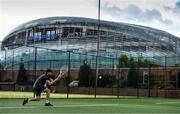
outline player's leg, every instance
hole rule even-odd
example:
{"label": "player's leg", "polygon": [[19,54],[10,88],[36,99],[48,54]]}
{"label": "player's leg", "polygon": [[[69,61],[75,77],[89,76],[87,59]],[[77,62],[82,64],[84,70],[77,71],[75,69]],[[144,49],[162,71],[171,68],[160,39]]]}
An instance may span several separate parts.
{"label": "player's leg", "polygon": [[45,106],[54,106],[49,102],[50,94],[50,89],[49,88],[45,88],[44,91],[45,93],[46,91],[46,101]]}
{"label": "player's leg", "polygon": [[34,89],[35,97],[31,98],[28,98],[24,99],[23,103],[22,104],[23,106],[30,101],[40,101],[41,97],[42,96],[40,96],[42,91],[40,90],[38,90]]}
{"label": "player's leg", "polygon": [[33,98],[28,98],[28,101],[40,101],[41,97],[42,96],[36,96]]}

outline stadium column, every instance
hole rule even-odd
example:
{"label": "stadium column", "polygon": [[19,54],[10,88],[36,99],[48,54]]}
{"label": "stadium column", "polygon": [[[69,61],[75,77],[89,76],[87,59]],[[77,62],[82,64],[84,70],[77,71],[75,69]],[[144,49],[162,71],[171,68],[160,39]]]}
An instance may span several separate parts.
{"label": "stadium column", "polygon": [[24,44],[25,42],[25,47],[27,44],[28,34],[28,30],[26,30],[26,35],[25,40]]}
{"label": "stadium column", "polygon": [[[62,25],[59,24],[58,28],[59,34],[58,32],[59,36],[59,40],[62,41],[62,31],[63,33],[62,28],[63,28]],[[62,43],[62,42],[61,41],[61,43]]]}
{"label": "stadium column", "polygon": [[87,28],[86,26],[83,26],[82,35],[82,37],[85,37],[85,35]]}

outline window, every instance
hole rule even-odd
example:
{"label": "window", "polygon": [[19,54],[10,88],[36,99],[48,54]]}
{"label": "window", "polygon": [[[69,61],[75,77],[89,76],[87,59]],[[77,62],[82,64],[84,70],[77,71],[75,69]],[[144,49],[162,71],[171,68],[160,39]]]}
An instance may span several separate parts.
{"label": "window", "polygon": [[97,35],[97,30],[89,29],[87,29],[86,34],[88,36],[92,36]]}
{"label": "window", "polygon": [[64,27],[63,30],[62,37],[75,38],[83,36],[82,35],[82,28],[76,27]]}

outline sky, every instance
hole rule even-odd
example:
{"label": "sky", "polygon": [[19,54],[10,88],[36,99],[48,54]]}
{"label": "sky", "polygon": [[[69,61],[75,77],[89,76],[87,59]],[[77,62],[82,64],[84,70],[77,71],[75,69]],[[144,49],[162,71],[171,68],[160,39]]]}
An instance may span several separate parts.
{"label": "sky", "polygon": [[[180,0],[101,0],[101,19],[104,20],[134,24],[146,26],[151,27],[165,31],[170,33],[180,38]],[[4,40],[3,39],[11,30],[19,25],[32,20],[45,17],[60,16],[71,16],[84,17],[93,18],[97,19],[98,0],[0,0],[0,41]]]}

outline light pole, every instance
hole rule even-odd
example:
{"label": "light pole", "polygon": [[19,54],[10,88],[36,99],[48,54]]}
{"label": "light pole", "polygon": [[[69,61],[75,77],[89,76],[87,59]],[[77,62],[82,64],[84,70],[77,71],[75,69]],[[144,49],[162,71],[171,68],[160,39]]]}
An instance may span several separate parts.
{"label": "light pole", "polygon": [[100,36],[100,0],[99,0],[98,9],[98,24],[97,37],[97,47],[96,52],[97,50],[96,57],[96,73],[95,86],[95,99],[96,97],[96,89],[98,84],[97,83],[98,76],[99,72],[99,59],[98,61],[99,57],[98,58],[99,54],[99,50]]}

